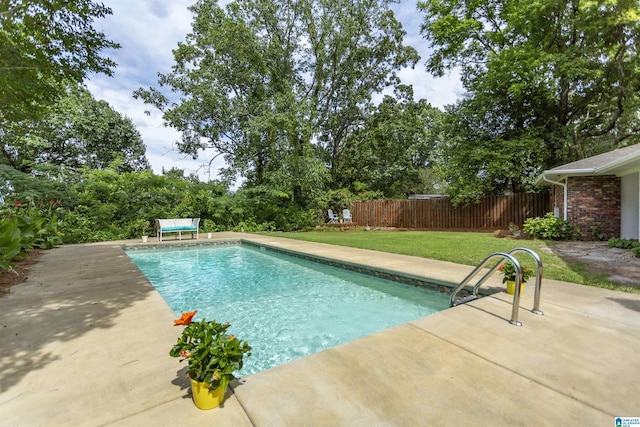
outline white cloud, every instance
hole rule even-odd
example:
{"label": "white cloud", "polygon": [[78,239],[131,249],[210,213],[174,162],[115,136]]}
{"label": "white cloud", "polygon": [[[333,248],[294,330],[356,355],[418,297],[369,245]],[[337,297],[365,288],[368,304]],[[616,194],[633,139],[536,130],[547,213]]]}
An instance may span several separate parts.
{"label": "white cloud", "polygon": [[163,126],[160,112],[156,110],[147,115],[145,110],[151,110],[150,106],[132,97],[132,92],[140,87],[156,86],[157,82],[157,73],[169,73],[173,60],[172,49],[176,48],[178,43],[184,40],[191,27],[192,14],[187,8],[193,1],[178,0],[168,1],[156,0],[141,2],[132,2],[128,0],[111,0],[109,4],[114,14],[96,23],[96,27],[105,33],[107,37],[121,44],[121,49],[108,53],[119,64],[112,78],[102,75],[92,75],[86,83],[88,88],[96,98],[105,100],[116,110],[130,118],[140,133],[147,148],[147,157],[155,174],[173,167],[184,169],[187,174],[196,173],[204,180],[217,178],[217,170],[225,165],[221,158],[215,158],[210,169],[208,163],[215,155],[210,150],[203,153],[197,161],[177,151],[174,144],[180,137],[179,131]]}
{"label": "white cloud", "polygon": [[[121,44],[123,48],[105,53],[118,63],[112,78],[101,75],[91,75],[86,83],[95,98],[105,100],[117,111],[131,118],[140,133],[147,148],[147,157],[155,173],[161,173],[162,168],[169,169],[173,167],[184,169],[187,174],[195,172],[204,180],[209,180],[208,162],[216,155],[212,150],[204,153],[196,160],[177,152],[174,142],[180,138],[179,133],[162,125],[161,113],[155,109],[149,116],[144,113],[151,107],[132,97],[132,92],[140,87],[157,86],[157,73],[168,73],[173,65],[172,50],[176,48],[178,43],[184,41],[191,28],[192,13],[186,8],[193,4],[193,0],[148,0],[144,1],[110,0],[107,5],[113,9],[112,15],[95,23],[96,28],[104,32],[108,38]],[[400,76],[404,83],[414,85],[415,99],[425,99],[434,106],[440,108],[455,101],[463,92],[457,73],[441,78],[434,78],[426,72],[424,62],[428,54],[428,44],[419,33],[423,15],[416,10],[415,1],[404,1],[394,6],[396,16],[402,21],[406,31],[405,43],[417,49],[423,59],[415,68],[402,70]],[[211,178],[215,179],[219,169],[224,166],[223,158],[217,157],[212,163]]]}
{"label": "white cloud", "polygon": [[454,71],[449,75],[441,78],[437,78],[430,75],[427,72],[416,67],[415,69],[407,68],[400,71],[399,75],[402,81],[413,86],[415,99],[425,99],[433,106],[441,109],[446,105],[455,103],[457,99],[461,97],[464,91],[458,76],[458,72]]}

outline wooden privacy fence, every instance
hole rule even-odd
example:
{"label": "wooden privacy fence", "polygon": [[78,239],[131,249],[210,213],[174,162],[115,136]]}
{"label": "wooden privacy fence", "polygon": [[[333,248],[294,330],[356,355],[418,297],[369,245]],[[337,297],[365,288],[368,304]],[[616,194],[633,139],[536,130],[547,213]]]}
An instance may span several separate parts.
{"label": "wooden privacy fence", "polygon": [[413,229],[484,229],[488,230],[507,229],[511,223],[521,226],[527,218],[532,217],[542,216],[549,211],[550,200],[548,194],[539,193],[519,193],[514,195],[504,196],[488,196],[476,204],[454,207],[449,198],[443,198],[408,200],[389,200],[359,201],[353,202],[351,211],[353,219],[358,225],[376,227],[389,227]]}

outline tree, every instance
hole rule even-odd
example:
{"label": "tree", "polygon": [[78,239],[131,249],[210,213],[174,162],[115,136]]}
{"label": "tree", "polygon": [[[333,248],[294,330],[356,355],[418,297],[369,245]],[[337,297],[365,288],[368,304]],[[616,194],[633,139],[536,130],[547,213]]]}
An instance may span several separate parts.
{"label": "tree", "polygon": [[[540,169],[539,165],[543,163],[543,141],[535,129],[529,130],[529,134],[524,130],[517,127],[509,131],[501,128],[497,130],[486,123],[486,118],[492,116],[476,104],[475,99],[465,99],[452,106],[447,106],[442,123],[442,143],[437,147],[435,155],[439,169],[444,177],[446,191],[451,196],[453,203],[465,203],[477,201],[484,195],[529,191],[533,190],[533,181]],[[508,124],[512,118],[502,116],[497,105],[494,112],[495,123]]]}
{"label": "tree", "polygon": [[443,113],[423,100],[414,102],[411,87],[401,87],[396,92],[396,97],[387,95],[367,119],[363,127],[352,133],[345,142],[344,159],[337,173],[341,180],[340,184],[345,187],[354,182],[365,183],[370,190],[379,191],[387,197],[397,197],[421,191],[424,186],[424,170],[433,167],[432,153],[440,142],[438,134]]}
{"label": "tree", "polygon": [[107,102],[97,100],[84,88],[78,86],[68,88],[66,95],[55,105],[47,110],[47,115],[38,121],[7,124],[4,130],[3,145],[0,149],[0,163],[4,163],[24,172],[30,172],[34,167],[51,166],[65,167],[70,172],[77,171],[81,168],[96,169],[104,169],[111,166],[121,173],[145,169],[149,167],[145,154],[145,147],[139,133],[130,119],[113,110]]}
{"label": "tree", "polygon": [[51,180],[44,175],[32,175],[26,174],[6,165],[0,163],[0,192],[5,202],[12,202],[19,199],[25,200],[46,201],[53,200],[67,202],[69,194],[69,182]]}
{"label": "tree", "polygon": [[[515,191],[539,170],[608,150],[614,147],[640,142],[638,112],[640,105],[638,90],[640,86],[638,39],[640,32],[640,7],[637,1],[585,0],[538,0],[523,2],[514,0],[482,1],[443,0],[436,2],[420,2],[419,7],[425,14],[422,30],[434,50],[427,63],[428,70],[437,75],[458,66],[468,95],[452,109],[451,124],[460,124],[458,132],[451,126],[448,140],[454,141],[448,166],[465,163],[468,167],[449,179],[476,183],[467,193],[477,195],[478,191],[499,191],[507,180]],[[496,167],[501,161],[513,169],[501,165],[502,173]]]}
{"label": "tree", "polygon": [[329,164],[334,175],[341,160],[344,143],[349,134],[362,125],[372,104],[372,95],[398,83],[397,70],[418,60],[415,50],[402,45],[403,32],[400,24],[395,18],[387,0],[328,0],[276,1],[242,0],[232,1],[224,11],[214,0],[200,0],[191,9],[195,14],[191,35],[174,52],[175,64],[171,73],[160,76],[159,83],[182,95],[179,102],[173,102],[156,88],[138,90],[135,94],[161,110],[166,123],[183,132],[180,150],[195,155],[202,147],[212,147],[224,155],[230,167],[247,178],[248,185],[260,185],[272,182],[285,183],[296,204],[307,205],[309,195],[320,188],[325,180],[324,163]]}
{"label": "tree", "polygon": [[88,72],[106,73],[110,75],[115,64],[112,60],[99,56],[102,49],[118,49],[119,45],[107,39],[104,34],[95,30],[92,25],[94,20],[112,13],[110,8],[90,0],[5,0],[0,2],[0,129],[4,128],[7,122],[17,122],[36,118],[64,92],[68,82],[81,83]]}

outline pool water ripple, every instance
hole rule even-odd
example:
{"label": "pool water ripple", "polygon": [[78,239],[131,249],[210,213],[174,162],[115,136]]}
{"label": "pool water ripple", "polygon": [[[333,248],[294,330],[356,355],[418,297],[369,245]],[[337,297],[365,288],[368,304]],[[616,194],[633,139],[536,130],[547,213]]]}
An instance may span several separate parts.
{"label": "pool water ripple", "polygon": [[198,310],[197,320],[203,318],[231,323],[230,332],[249,343],[253,348],[252,356],[245,360],[245,366],[239,375],[252,374],[296,359],[444,309],[448,307],[448,296],[432,290],[422,289],[252,247],[224,245],[220,246],[127,251],[129,256],[159,292],[177,316],[184,311]]}

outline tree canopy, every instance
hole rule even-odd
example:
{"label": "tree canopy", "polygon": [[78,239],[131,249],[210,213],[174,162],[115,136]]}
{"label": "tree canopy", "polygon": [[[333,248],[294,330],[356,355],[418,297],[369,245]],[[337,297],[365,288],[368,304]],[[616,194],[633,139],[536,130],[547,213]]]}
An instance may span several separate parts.
{"label": "tree canopy", "polygon": [[175,102],[157,88],[139,89],[135,94],[162,110],[165,122],[183,132],[180,150],[194,155],[205,146],[214,148],[223,155],[232,169],[247,178],[250,185],[268,184],[286,185],[296,203],[303,205],[320,190],[327,179],[326,164],[334,181],[343,158],[346,141],[353,132],[363,126],[374,105],[373,96],[399,83],[397,71],[418,61],[416,49],[403,45],[404,30],[390,8],[388,0],[317,0],[287,1],[235,0],[224,9],[212,0],[199,0],[191,9],[194,13],[192,31],[174,52],[175,63],[171,73],[160,76],[159,83],[180,94],[180,100]]}
{"label": "tree canopy", "polygon": [[460,69],[466,96],[448,111],[447,173],[454,192],[464,198],[507,189],[518,190],[540,170],[617,147],[639,142],[640,72],[639,40],[640,30],[640,6],[637,1],[599,0],[534,0],[523,2],[515,0],[483,0],[471,2],[460,0],[420,1],[418,6],[425,14],[422,31],[434,50],[427,62],[427,69],[438,76],[455,67]]}
{"label": "tree canopy", "polygon": [[4,127],[6,122],[15,122],[36,118],[63,93],[69,82],[81,83],[89,71],[111,75],[115,62],[100,55],[102,50],[118,48],[118,44],[107,39],[104,34],[92,28],[94,20],[110,14],[112,10],[102,4],[87,0],[5,0],[0,2],[0,130]]}
{"label": "tree canopy", "polygon": [[107,102],[97,100],[85,89],[79,86],[73,86],[68,88],[65,96],[53,106],[48,108],[40,120],[6,124],[3,133],[3,144],[0,148],[0,162],[25,172],[45,166],[64,167],[70,172],[78,172],[81,168],[92,169],[104,169],[111,166],[119,172],[128,172],[149,168],[145,155],[146,149],[139,133],[130,119],[115,111]]}
{"label": "tree canopy", "polygon": [[439,133],[442,120],[442,112],[429,104],[424,100],[414,101],[411,87],[404,86],[398,88],[394,96],[387,95],[365,120],[364,125],[352,133],[345,142],[343,160],[339,165],[337,176],[340,180],[337,186],[348,187],[354,182],[364,183],[369,190],[376,191],[387,197],[396,197],[417,193],[432,192],[436,190],[426,184],[425,173],[435,165],[434,155],[437,147],[441,143]]}

